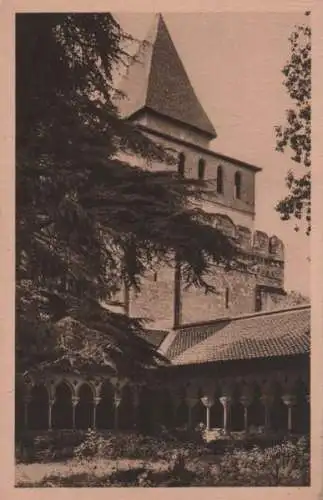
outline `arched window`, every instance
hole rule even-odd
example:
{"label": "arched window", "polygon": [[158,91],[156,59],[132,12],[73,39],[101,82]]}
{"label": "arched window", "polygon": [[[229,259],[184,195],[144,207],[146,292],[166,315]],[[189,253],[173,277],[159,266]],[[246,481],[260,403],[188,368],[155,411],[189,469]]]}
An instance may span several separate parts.
{"label": "arched window", "polygon": [[178,172],[179,176],[183,178],[185,175],[185,155],[182,153],[179,154],[178,168]]}
{"label": "arched window", "polygon": [[262,309],[262,296],[260,288],[257,285],[255,292],[255,310],[256,312],[260,312]]}
{"label": "arched window", "polygon": [[205,161],[204,159],[200,159],[198,163],[198,178],[199,180],[203,180],[205,176]]}
{"label": "arched window", "polygon": [[236,172],[235,174],[234,181],[234,186],[235,190],[234,195],[236,199],[241,199],[241,174],[240,172]]}
{"label": "arched window", "polygon": [[219,194],[223,194],[223,170],[221,166],[220,165],[217,169],[217,193]]}
{"label": "arched window", "polygon": [[225,290],[225,308],[228,309],[229,307],[229,290],[228,286]]}

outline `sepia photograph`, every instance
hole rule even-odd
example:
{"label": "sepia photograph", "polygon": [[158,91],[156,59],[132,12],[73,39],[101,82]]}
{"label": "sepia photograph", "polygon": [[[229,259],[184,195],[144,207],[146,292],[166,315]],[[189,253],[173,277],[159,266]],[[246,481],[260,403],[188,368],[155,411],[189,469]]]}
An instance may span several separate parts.
{"label": "sepia photograph", "polygon": [[15,14],[15,137],[16,226],[15,379],[15,488],[193,487],[310,487],[310,412],[311,402],[310,357],[311,333],[310,250],[311,216],[311,12],[304,10],[281,12],[19,12]]}

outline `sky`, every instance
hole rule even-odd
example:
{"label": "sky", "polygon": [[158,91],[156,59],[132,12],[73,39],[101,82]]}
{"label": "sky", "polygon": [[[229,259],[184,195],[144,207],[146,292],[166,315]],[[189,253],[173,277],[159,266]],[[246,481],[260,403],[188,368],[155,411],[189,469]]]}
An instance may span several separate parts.
{"label": "sky", "polygon": [[[290,153],[279,153],[275,151],[275,125],[284,124],[286,108],[292,105],[283,83],[282,69],[289,56],[289,45],[288,38],[295,25],[304,21],[304,15],[299,12],[236,12],[196,13],[162,13],[169,31],[199,99],[216,129],[218,137],[211,143],[211,148],[220,153],[255,164],[263,169],[256,177],[256,213],[255,228],[277,235],[285,243],[285,290],[294,290],[306,295],[310,295],[310,242],[304,231],[294,232],[294,221],[282,222],[274,208],[277,202],[288,193],[284,179],[289,169],[299,168],[290,158]],[[137,39],[144,39],[151,28],[155,14],[135,14],[115,14],[122,27]]]}

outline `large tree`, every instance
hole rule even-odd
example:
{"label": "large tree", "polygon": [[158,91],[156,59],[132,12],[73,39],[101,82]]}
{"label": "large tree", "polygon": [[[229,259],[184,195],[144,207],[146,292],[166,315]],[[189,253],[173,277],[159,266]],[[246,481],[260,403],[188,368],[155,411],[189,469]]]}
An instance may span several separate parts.
{"label": "large tree", "polygon": [[[276,127],[277,150],[283,152],[287,150],[291,151],[291,158],[303,168],[302,172],[290,170],[287,175],[286,182],[288,190],[288,195],[277,204],[276,209],[281,215],[282,220],[289,220],[293,217],[297,219],[296,229],[299,230],[299,222],[305,219],[306,232],[309,234],[311,227],[311,174],[310,170],[311,162],[311,26],[305,22],[303,24],[296,26],[289,39],[290,43],[290,57],[282,71],[285,77],[284,84],[294,106],[286,111],[286,125]],[[304,15],[309,16],[309,11]]]}
{"label": "large tree", "polygon": [[[157,353],[138,335],[142,330],[142,322],[109,312],[101,303],[115,293],[122,284],[139,289],[144,272],[158,261],[170,262],[175,254],[182,265],[182,277],[186,284],[209,288],[207,277],[214,262],[226,263],[234,256],[234,245],[218,230],[213,228],[210,216],[189,203],[191,197],[201,196],[204,188],[196,181],[189,181],[170,174],[167,165],[175,163],[174,155],[146,137],[130,123],[120,117],[116,106],[113,76],[116,68],[129,60],[122,48],[127,37],[111,14],[18,14],[16,18],[16,225],[16,292],[17,370],[45,361],[69,358],[81,364],[91,357],[100,364],[108,352],[125,369],[130,360],[138,360],[139,366],[152,362]],[[70,342],[57,343],[57,332],[61,332],[61,320],[70,317],[70,331],[83,339],[83,349],[77,348],[72,355]],[[143,158],[149,163],[157,160],[165,163],[165,171],[157,173],[131,165],[122,159],[121,153]],[[91,348],[87,348],[92,331],[94,341]]]}

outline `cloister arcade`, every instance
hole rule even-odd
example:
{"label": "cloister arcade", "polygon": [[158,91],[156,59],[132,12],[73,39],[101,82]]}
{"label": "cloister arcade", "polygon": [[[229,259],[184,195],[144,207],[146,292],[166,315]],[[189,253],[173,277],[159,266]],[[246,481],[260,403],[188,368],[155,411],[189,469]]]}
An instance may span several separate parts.
{"label": "cloister arcade", "polygon": [[207,429],[222,428],[225,433],[231,431],[248,431],[253,427],[262,428],[266,431],[281,431],[300,434],[309,431],[309,402],[307,382],[296,376],[286,384],[273,379],[264,385],[255,380],[244,382],[232,380],[228,383],[224,380],[212,385],[208,382],[199,386],[197,381],[180,384],[159,384],[149,387],[115,379],[98,379],[88,380],[70,377],[56,376],[40,381],[28,378],[16,393],[16,425],[18,429],[38,430],[63,429],[93,429],[128,430],[135,429],[145,432],[153,431],[158,425],[168,428],[185,427],[194,428],[202,422]]}

